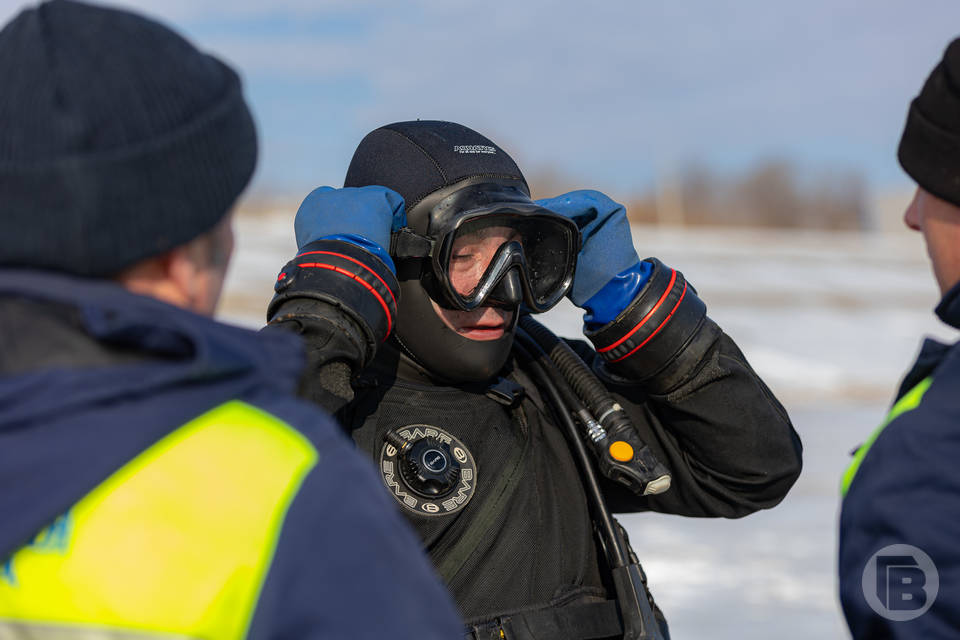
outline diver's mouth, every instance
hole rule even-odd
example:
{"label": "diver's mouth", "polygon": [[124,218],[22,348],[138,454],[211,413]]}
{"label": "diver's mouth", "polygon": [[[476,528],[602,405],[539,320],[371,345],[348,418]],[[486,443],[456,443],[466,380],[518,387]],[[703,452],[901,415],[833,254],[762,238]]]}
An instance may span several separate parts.
{"label": "diver's mouth", "polygon": [[496,340],[504,336],[510,331],[516,310],[500,310],[489,307],[483,307],[470,312],[458,311],[441,308],[435,301],[430,300],[434,310],[448,328],[465,338],[481,341],[489,341]]}
{"label": "diver's mouth", "polygon": [[477,340],[493,340],[501,338],[506,332],[507,325],[503,322],[497,323],[487,323],[459,326],[456,330],[459,334],[470,339]]}

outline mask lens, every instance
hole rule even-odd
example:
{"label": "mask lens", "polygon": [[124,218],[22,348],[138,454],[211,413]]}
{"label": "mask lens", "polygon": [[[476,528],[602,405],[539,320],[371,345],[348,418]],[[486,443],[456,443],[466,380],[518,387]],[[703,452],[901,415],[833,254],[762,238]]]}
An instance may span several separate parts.
{"label": "mask lens", "polygon": [[[574,257],[571,253],[571,232],[568,227],[546,216],[505,216],[490,215],[467,220],[455,231],[446,267],[446,275],[453,290],[465,300],[490,291],[508,269],[518,269],[521,261],[497,254],[505,243],[510,243],[506,251],[522,253],[522,263],[526,266],[523,278],[529,294],[538,305],[552,301],[571,275]],[[490,269],[492,262],[500,268]]]}
{"label": "mask lens", "polygon": [[573,264],[567,229],[545,218],[534,218],[521,221],[521,236],[532,294],[538,305],[549,301],[565,283]]}
{"label": "mask lens", "polygon": [[513,227],[499,224],[495,221],[480,218],[466,223],[459,228],[453,241],[447,268],[447,274],[451,286],[456,293],[465,298],[472,297],[480,286],[483,277],[493,258],[504,243],[519,240],[519,236]]}

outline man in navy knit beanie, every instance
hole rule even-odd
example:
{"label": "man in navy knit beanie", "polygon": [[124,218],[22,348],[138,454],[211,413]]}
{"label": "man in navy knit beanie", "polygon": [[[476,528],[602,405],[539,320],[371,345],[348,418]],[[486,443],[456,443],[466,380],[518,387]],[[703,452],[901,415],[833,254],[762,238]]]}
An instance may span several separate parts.
{"label": "man in navy knit beanie", "polygon": [[[840,599],[853,638],[944,638],[960,636],[960,554],[957,549],[960,521],[960,477],[956,462],[960,454],[957,413],[960,407],[955,390],[960,379],[960,343],[948,345],[929,338],[924,341],[916,361],[903,378],[889,414],[857,450],[843,478],[838,560]],[[942,298],[934,311],[944,323],[960,329],[960,38],[950,43],[910,106],[898,150],[899,163],[916,184],[916,194],[904,213],[905,226],[922,234]]]}
{"label": "man in navy knit beanie", "polygon": [[291,334],[262,334],[216,323],[212,318],[231,253],[230,211],[254,170],[257,152],[256,133],[236,72],[169,29],[135,13],[61,0],[26,9],[0,30],[0,637],[171,638],[455,638],[462,629],[454,606],[368,464],[326,414],[294,397],[304,358],[301,342]]}

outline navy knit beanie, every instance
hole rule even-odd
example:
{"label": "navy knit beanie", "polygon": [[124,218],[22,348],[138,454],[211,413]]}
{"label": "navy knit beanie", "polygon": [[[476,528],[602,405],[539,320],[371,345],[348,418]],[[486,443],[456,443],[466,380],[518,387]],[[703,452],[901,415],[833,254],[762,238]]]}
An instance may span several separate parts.
{"label": "navy knit beanie", "polygon": [[935,67],[926,81],[919,95],[912,101],[898,151],[898,158],[902,167],[923,189],[944,200],[960,207],[960,38],[949,44],[940,63]]}
{"label": "navy knit beanie", "polygon": [[65,0],[54,0],[22,12],[0,31],[0,265],[58,270],[84,276],[109,276],[140,260],[172,249],[211,229],[227,213],[251,177],[257,156],[256,132],[235,72],[217,59],[200,52],[168,28],[133,13]]}

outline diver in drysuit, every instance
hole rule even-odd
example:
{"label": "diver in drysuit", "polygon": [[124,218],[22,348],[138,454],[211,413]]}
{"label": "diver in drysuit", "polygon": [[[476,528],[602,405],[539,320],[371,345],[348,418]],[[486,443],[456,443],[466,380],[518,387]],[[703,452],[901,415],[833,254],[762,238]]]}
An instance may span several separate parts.
{"label": "diver in drysuit", "polygon": [[[279,272],[267,330],[283,328],[303,335],[311,362],[300,393],[327,408],[377,464],[386,487],[415,529],[467,620],[466,638],[623,638],[629,612],[611,572],[609,543],[597,538],[599,511],[590,487],[598,487],[608,512],[656,511],[702,517],[740,517],[780,502],[801,471],[801,445],[784,409],[750,367],[733,341],[706,315],[705,305],[679,272],[654,259],[638,259],[623,208],[596,191],[581,191],[534,203],[518,166],[501,148],[475,131],[450,122],[416,121],[383,126],[367,135],[355,152],[342,189],[318,188],[302,202],[295,223],[299,254]],[[521,317],[548,310],[565,295],[585,311],[585,341],[567,341],[614,401],[606,412],[630,421],[629,433],[613,442],[590,437],[600,458],[658,472],[639,483],[586,478],[577,447],[560,426],[569,422],[544,374],[544,360]],[[656,623],[634,637],[669,637],[658,611]]]}

